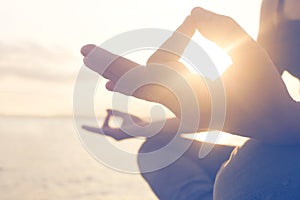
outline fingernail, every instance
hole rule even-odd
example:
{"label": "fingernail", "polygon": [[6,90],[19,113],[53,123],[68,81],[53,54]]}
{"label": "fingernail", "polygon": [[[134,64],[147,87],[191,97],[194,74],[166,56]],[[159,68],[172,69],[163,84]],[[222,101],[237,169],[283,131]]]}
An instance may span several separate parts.
{"label": "fingernail", "polygon": [[86,56],[97,46],[93,44],[89,44],[84,46],[81,48],[81,54],[84,56]]}

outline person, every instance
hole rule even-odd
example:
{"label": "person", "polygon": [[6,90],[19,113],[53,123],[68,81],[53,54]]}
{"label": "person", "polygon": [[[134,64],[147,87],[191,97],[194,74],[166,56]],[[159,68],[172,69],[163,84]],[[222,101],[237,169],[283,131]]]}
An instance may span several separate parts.
{"label": "person", "polygon": [[[227,50],[232,59],[233,63],[220,78],[223,82],[225,87],[227,104],[227,113],[223,130],[228,132],[252,138],[239,148],[218,145],[203,159],[198,158],[197,153],[202,143],[194,141],[188,150],[177,160],[169,166],[157,171],[142,174],[157,196],[161,199],[280,199],[300,199],[300,174],[299,170],[300,164],[299,154],[300,150],[300,126],[298,122],[300,117],[300,105],[291,99],[280,76],[279,72],[270,57],[275,60],[275,54],[268,54],[264,48],[268,49],[268,43],[262,38],[267,38],[265,23],[261,21],[261,29],[259,37],[261,45],[256,42],[231,18],[213,13],[200,8],[194,8],[191,14],[177,30],[190,38],[195,28],[208,38]],[[170,101],[173,97],[161,87],[164,95],[169,97],[167,101],[162,101],[158,96],[160,92],[150,97],[145,93],[155,87],[149,85],[132,95],[136,97],[160,103],[166,106],[176,115],[178,119],[171,119],[159,134],[146,140],[140,150],[141,153],[153,151],[162,147],[172,138],[172,127],[175,133],[177,127],[173,121],[180,119],[179,105],[174,101]],[[173,66],[180,72],[185,71],[181,67],[177,57],[159,49],[149,60],[149,63],[156,62]],[[205,87],[201,87],[204,80],[191,76],[186,76],[189,82],[197,92],[200,106],[210,108],[210,100]],[[299,6],[287,6],[296,1],[288,0],[276,5],[273,0],[264,0],[262,6],[262,14],[274,6],[284,5],[284,9],[292,7],[293,13],[299,13]],[[210,116],[209,109],[203,111],[199,129],[208,128],[207,120]],[[122,77],[119,69],[123,66],[108,67],[108,73],[103,76],[111,80],[109,73]],[[300,67],[295,57],[293,64],[287,59],[279,60],[284,68],[290,70],[289,66]],[[106,86],[110,90],[129,95],[125,88],[115,88],[112,81]],[[298,42],[300,36],[286,30],[285,37],[293,36],[293,41]],[[95,46],[88,45],[82,49],[83,55],[87,56]],[[288,46],[277,46],[277,49],[270,48],[277,52],[289,51]],[[174,35],[163,45],[176,42]],[[143,160],[139,160],[140,168],[144,166]],[[294,45],[292,52],[299,52]],[[102,68],[96,64],[93,69]],[[170,130],[166,135],[164,129]],[[184,45],[175,48],[183,49]],[[112,130],[108,126],[106,130]]]}

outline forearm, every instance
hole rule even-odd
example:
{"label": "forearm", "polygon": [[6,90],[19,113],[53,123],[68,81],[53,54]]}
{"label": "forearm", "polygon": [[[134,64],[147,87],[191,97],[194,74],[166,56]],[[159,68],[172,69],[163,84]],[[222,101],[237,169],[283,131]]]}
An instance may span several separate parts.
{"label": "forearm", "polygon": [[286,102],[285,106],[280,109],[275,109],[271,112],[252,119],[251,121],[247,120],[246,121],[247,115],[243,116],[237,116],[239,120],[232,120],[228,119],[225,123],[224,131],[232,133],[238,135],[248,137],[262,141],[267,143],[283,145],[300,144],[300,103],[297,103],[291,100],[290,102]]}
{"label": "forearm", "polygon": [[288,130],[290,130],[291,137],[295,138],[300,144],[300,102],[295,102],[293,101],[291,106],[290,109],[288,118],[286,119]]}

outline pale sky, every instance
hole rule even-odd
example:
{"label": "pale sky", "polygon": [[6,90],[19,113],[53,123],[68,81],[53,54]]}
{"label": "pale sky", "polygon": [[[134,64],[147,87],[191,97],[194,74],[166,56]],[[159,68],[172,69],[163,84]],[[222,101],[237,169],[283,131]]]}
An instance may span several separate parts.
{"label": "pale sky", "polygon": [[[1,0],[0,15],[1,30],[0,35],[0,89],[1,93],[0,104],[0,114],[9,115],[34,115],[39,116],[72,115],[72,94],[76,75],[82,65],[82,58],[79,52],[81,46],[87,43],[99,44],[114,36],[123,32],[139,28],[160,28],[174,30],[190,12],[193,7],[202,6],[210,10],[233,17],[252,37],[256,38],[258,28],[259,12],[261,0],[250,0],[246,1],[236,0],[156,0],[149,1],[135,0],[87,0],[83,1],[59,0],[44,1],[40,0],[29,0],[25,1],[17,0],[5,1]],[[110,105],[109,101],[110,94],[100,87],[100,99],[105,96],[106,100],[99,102],[99,113]],[[137,55],[132,58],[136,61],[140,61],[141,57]]]}

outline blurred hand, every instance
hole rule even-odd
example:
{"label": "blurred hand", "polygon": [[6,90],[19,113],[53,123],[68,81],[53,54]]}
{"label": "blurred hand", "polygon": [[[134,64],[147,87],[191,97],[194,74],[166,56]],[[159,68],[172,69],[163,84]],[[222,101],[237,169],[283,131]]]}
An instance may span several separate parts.
{"label": "blurred hand", "polygon": [[[90,132],[92,132],[112,137],[116,140],[122,140],[132,138],[135,136],[147,136],[146,134],[141,135],[141,133],[137,133],[134,129],[134,125],[143,126],[149,124],[136,116],[132,115],[122,112],[108,109],[106,117],[102,127],[100,128],[90,126],[86,125],[83,125],[82,128]],[[112,116],[122,117],[123,121],[120,127],[121,128],[114,128],[110,127],[109,122]],[[129,134],[123,131],[126,130],[130,130],[130,134]]]}

